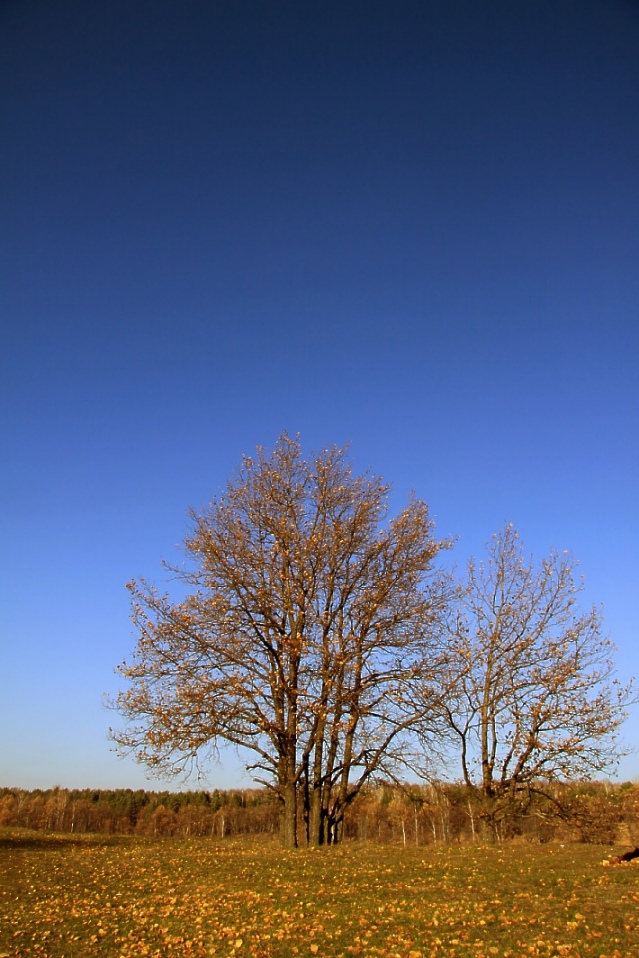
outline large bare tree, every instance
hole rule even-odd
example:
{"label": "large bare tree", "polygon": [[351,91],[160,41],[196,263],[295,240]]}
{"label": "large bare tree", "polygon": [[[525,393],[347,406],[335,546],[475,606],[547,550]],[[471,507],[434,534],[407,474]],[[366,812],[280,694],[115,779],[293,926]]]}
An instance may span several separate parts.
{"label": "large bare tree", "polygon": [[525,557],[516,529],[510,523],[489,543],[487,563],[469,562],[467,581],[460,591],[457,613],[449,625],[449,688],[441,700],[443,724],[456,746],[464,782],[482,800],[486,818],[496,830],[500,818],[519,805],[527,803],[533,791],[544,791],[544,784],[556,780],[588,778],[613,768],[617,754],[616,735],[631,695],[631,688],[622,686],[615,680],[611,642],[603,635],[600,614],[596,607],[582,613],[576,605],[581,587],[573,577],[574,562],[569,554],[553,552],[537,566]]}
{"label": "large bare tree", "polygon": [[393,519],[387,520],[389,487],[373,475],[354,476],[343,449],[329,448],[305,461],[298,440],[283,435],[270,455],[260,448],[255,458],[246,458],[224,494],[201,513],[191,512],[192,530],[185,540],[187,565],[170,569],[183,593],[178,602],[141,581],[130,583],[138,644],[133,659],[118,670],[129,682],[114,704],[128,721],[124,730],[113,732],[115,740],[152,768],[182,772],[219,742],[233,743],[254,754],[250,768],[256,780],[275,790],[281,802],[281,839],[286,846],[337,842],[345,809],[369,777],[392,760],[402,738],[418,717],[411,691],[417,681],[429,683],[436,669],[438,626],[446,596],[445,579],[433,568],[436,555],[450,543],[435,540],[426,504],[413,498]]}

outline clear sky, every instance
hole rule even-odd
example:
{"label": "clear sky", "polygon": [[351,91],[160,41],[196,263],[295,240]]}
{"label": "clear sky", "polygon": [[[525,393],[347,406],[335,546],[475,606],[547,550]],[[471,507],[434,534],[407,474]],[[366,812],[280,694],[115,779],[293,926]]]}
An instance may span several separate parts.
{"label": "clear sky", "polygon": [[[189,505],[202,506],[220,491],[244,453],[273,445],[280,432],[300,433],[304,449],[351,441],[354,466],[384,475],[399,507],[412,489],[429,503],[441,535],[458,537],[454,557],[461,567],[505,521],[514,521],[527,549],[540,558],[552,547],[574,551],[585,579],[584,604],[603,603],[607,631],[617,645],[620,676],[638,675],[639,519],[639,5],[619,0],[138,0],[6,0],[0,6],[0,236],[1,554],[0,785],[28,787],[150,787],[142,768],[111,754],[102,695],[118,688],[113,669],[135,646],[125,583],[137,575],[161,581],[160,558],[177,559]],[[232,756],[208,775],[211,788],[243,783]],[[639,754],[624,761],[621,777],[639,779]],[[639,738],[639,710],[625,727],[630,746]]]}

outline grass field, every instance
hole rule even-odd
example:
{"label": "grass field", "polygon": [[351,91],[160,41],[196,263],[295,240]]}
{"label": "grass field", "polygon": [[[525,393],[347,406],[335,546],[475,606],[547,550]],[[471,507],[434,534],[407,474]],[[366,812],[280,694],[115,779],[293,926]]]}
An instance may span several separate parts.
{"label": "grass field", "polygon": [[602,866],[609,850],[597,846],[512,844],[495,847],[462,846],[415,848],[352,844],[320,851],[282,851],[276,843],[254,840],[157,840],[88,838],[0,831],[0,955],[63,958],[151,956],[227,956],[233,958],[296,956],[385,956],[389,958],[563,956],[639,956],[639,865]]}

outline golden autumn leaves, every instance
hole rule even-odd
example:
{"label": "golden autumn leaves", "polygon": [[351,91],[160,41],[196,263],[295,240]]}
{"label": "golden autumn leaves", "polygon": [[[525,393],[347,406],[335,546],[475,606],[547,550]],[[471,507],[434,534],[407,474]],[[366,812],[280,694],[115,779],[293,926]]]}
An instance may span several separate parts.
{"label": "golden autumn leaves", "polygon": [[323,854],[310,851],[283,853],[274,842],[226,840],[121,841],[42,838],[32,844],[16,835],[16,847],[3,840],[0,891],[0,952],[25,958],[239,958],[418,958],[558,958],[626,958],[639,950],[639,934],[636,925],[636,866],[602,869],[600,849],[592,846],[540,846],[525,843],[498,848],[471,846],[434,846],[416,849],[355,844]]}

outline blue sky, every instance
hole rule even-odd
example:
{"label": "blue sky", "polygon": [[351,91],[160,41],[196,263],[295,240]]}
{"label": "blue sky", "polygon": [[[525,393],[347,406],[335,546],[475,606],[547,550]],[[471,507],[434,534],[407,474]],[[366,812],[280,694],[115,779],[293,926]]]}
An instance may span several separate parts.
{"label": "blue sky", "polygon": [[[300,433],[305,448],[350,442],[356,469],[371,468],[391,482],[398,507],[412,489],[429,503],[442,536],[457,536],[454,558],[461,567],[505,521],[514,521],[528,550],[540,558],[552,547],[574,551],[585,579],[584,604],[603,603],[606,627],[617,646],[620,676],[639,674],[636,602],[639,578],[639,375],[639,8],[633,2],[469,0],[340,2],[114,0],[89,4],[77,0],[13,1],[0,8],[0,230],[1,560],[0,785],[138,787],[148,784],[143,769],[111,754],[102,695],[118,688],[113,669],[135,646],[125,584],[131,577],[161,578],[160,558],[174,559],[187,527],[186,511],[218,494],[244,452],[273,445],[280,432]],[[211,787],[243,782],[233,756],[208,774]],[[623,762],[621,777],[639,779],[639,754]],[[639,713],[634,710],[624,734],[632,746],[639,736]]]}

